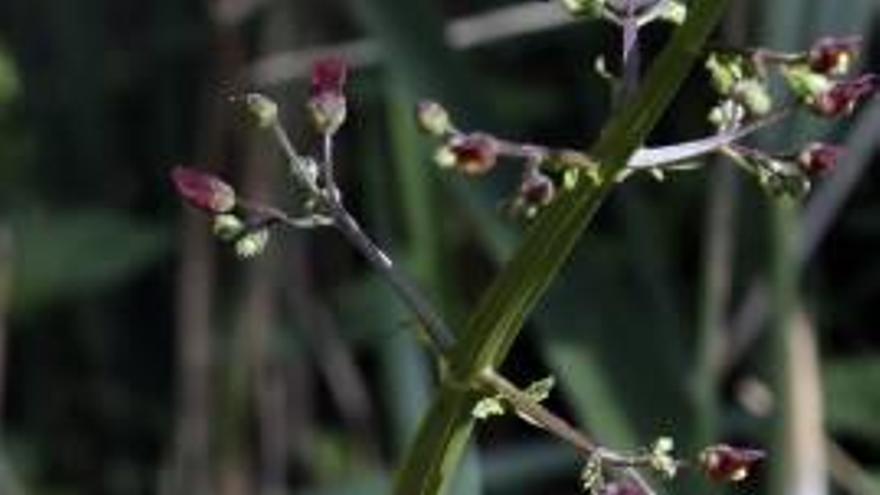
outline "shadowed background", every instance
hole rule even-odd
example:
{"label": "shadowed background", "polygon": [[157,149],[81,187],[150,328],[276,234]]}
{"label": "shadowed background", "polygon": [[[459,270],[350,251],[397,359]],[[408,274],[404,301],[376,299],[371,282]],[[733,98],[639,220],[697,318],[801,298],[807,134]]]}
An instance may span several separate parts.
{"label": "shadowed background", "polygon": [[[266,255],[243,263],[208,233],[208,219],[182,206],[169,185],[168,170],[179,163],[208,168],[227,178],[245,196],[283,204],[287,186],[275,142],[249,128],[228,97],[256,88],[282,104],[283,118],[303,152],[318,147],[303,113],[309,65],[318,56],[340,53],[354,65],[349,91],[350,117],[337,143],[338,171],[348,202],[369,232],[415,276],[453,324],[460,323],[519,239],[523,225],[502,212],[519,179],[514,166],[477,181],[436,170],[430,142],[416,131],[412,108],[422,96],[442,100],[462,126],[559,146],[588,146],[608,115],[609,88],[593,70],[595,57],[619,53],[619,33],[607,25],[571,21],[556,4],[545,2],[390,0],[47,1],[6,0],[0,11],[0,495],[387,494],[388,480],[429,401],[435,372],[412,328],[412,317],[338,235],[330,231],[275,232]],[[880,287],[878,172],[871,167],[880,130],[880,104],[874,103],[838,126],[803,117],[762,134],[762,145],[786,152],[813,138],[843,142],[850,153],[835,175],[816,184],[799,225],[801,252],[793,264],[774,259],[770,207],[754,183],[722,161],[710,160],[702,171],[668,177],[664,184],[641,176],[617,190],[522,336],[504,370],[522,384],[552,373],[559,382],[550,405],[610,446],[630,449],[671,434],[685,454],[720,440],[768,449],[771,461],[736,493],[880,494],[880,344],[873,317]],[[456,494],[577,494],[578,461],[566,447],[513,418],[482,425],[454,489]],[[866,40],[863,68],[877,71],[874,5],[868,0],[735,1],[718,36],[730,43],[803,50],[820,35],[862,34]],[[713,97],[703,74],[695,73],[651,140],[658,144],[704,136]],[[797,323],[784,332],[775,327],[764,280],[783,269],[798,273]],[[641,32],[645,61],[660,49],[671,28],[659,24]],[[663,487],[678,495],[717,490],[688,473]]]}

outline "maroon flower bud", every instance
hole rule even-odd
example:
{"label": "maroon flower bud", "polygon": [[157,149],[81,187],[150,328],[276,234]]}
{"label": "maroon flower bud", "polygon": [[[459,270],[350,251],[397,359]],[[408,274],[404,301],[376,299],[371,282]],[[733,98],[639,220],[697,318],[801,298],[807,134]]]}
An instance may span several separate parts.
{"label": "maroon flower bud", "polygon": [[812,176],[818,176],[826,174],[833,170],[841,159],[845,151],[842,147],[821,143],[811,143],[804,148],[797,156],[797,163],[803,171]]}
{"label": "maroon flower bud", "polygon": [[235,193],[232,187],[214,175],[185,167],[175,167],[170,174],[179,195],[191,205],[199,209],[212,213],[223,213],[232,209],[236,203]]}
{"label": "maroon flower bud", "polygon": [[344,60],[337,58],[328,58],[319,60],[314,64],[311,77],[311,95],[314,96],[325,93],[331,93],[342,94],[347,78],[347,66]]}
{"label": "maroon flower bud", "polygon": [[307,104],[315,128],[323,134],[334,134],[344,122],[347,114],[347,102],[343,91],[347,76],[347,66],[343,60],[336,58],[330,58],[317,61],[312,70],[310,97]]}
{"label": "maroon flower bud", "polygon": [[713,481],[722,482],[736,482],[744,480],[756,464],[767,456],[763,450],[748,449],[734,447],[724,444],[718,444],[704,449],[699,457],[699,466]]}
{"label": "maroon flower bud", "polygon": [[818,95],[810,104],[810,108],[814,113],[827,118],[834,118],[851,115],[858,105],[865,100],[874,96],[880,88],[880,76],[873,74],[867,74],[853,80],[837,83],[826,91]]}
{"label": "maroon flower bud", "polygon": [[478,175],[486,173],[496,165],[499,151],[498,142],[491,136],[480,133],[475,133],[468,135],[456,136],[449,142],[449,148],[455,158],[455,166],[465,173],[472,175]]}
{"label": "maroon flower bud", "polygon": [[556,188],[554,182],[547,176],[539,172],[528,173],[521,184],[519,194],[523,201],[528,206],[544,206],[551,202],[555,196]]}
{"label": "maroon flower bud", "polygon": [[807,55],[807,59],[811,70],[826,75],[842,75],[849,71],[852,62],[858,54],[862,41],[860,37],[837,38],[833,37],[824,37],[814,43]]}

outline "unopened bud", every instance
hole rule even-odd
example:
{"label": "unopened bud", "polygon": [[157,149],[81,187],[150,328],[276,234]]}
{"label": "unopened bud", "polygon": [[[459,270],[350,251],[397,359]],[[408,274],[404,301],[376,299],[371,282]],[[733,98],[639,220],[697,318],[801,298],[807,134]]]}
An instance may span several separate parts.
{"label": "unopened bud", "polygon": [[848,72],[860,49],[862,41],[860,37],[837,38],[833,37],[826,37],[818,40],[811,48],[807,55],[809,67],[815,72],[827,75],[842,75]]}
{"label": "unopened bud", "polygon": [[766,457],[765,452],[761,450],[738,448],[723,444],[719,444],[705,448],[699,456],[699,464],[701,468],[712,480],[720,482],[738,482],[747,478],[754,466]]}
{"label": "unopened bud", "polygon": [[837,83],[828,90],[821,94],[811,102],[808,102],[810,108],[814,113],[827,118],[834,118],[851,115],[860,103],[874,96],[880,88],[880,76],[873,74],[867,74],[854,80]]}
{"label": "unopened bud", "polygon": [[800,152],[797,157],[797,162],[803,171],[812,176],[818,176],[826,174],[834,170],[844,154],[844,150],[842,147],[821,143],[811,143]]}
{"label": "unopened bud", "polygon": [[237,238],[244,232],[245,228],[244,222],[234,214],[221,214],[215,216],[212,228],[214,235],[224,241],[231,241]]}
{"label": "unopened bud", "polygon": [[709,71],[714,89],[722,96],[727,96],[732,93],[737,83],[745,77],[746,73],[742,57],[734,55],[717,53],[712,53],[706,62],[706,69]]}
{"label": "unopened bud", "polygon": [[268,244],[269,236],[269,230],[264,228],[246,234],[240,237],[235,243],[235,250],[238,257],[243,258],[251,258],[263,252]]}
{"label": "unopened bud", "polygon": [[675,25],[679,25],[683,24],[687,17],[687,6],[681,2],[672,0],[664,3],[664,4],[661,8],[663,9],[660,15],[660,18]]}
{"label": "unopened bud", "polygon": [[441,168],[447,169],[456,167],[457,161],[457,157],[449,145],[444,145],[436,148],[433,158],[436,164]]}
{"label": "unopened bud", "polygon": [[833,86],[833,82],[824,74],[815,72],[805,65],[795,65],[784,68],[782,72],[789,88],[800,100],[809,104],[817,100]]}
{"label": "unopened bud", "polygon": [[234,189],[215,175],[184,167],[175,167],[170,174],[179,195],[191,205],[199,209],[213,213],[224,213],[234,208],[236,201]]}
{"label": "unopened bud", "polygon": [[539,207],[547,205],[554,199],[556,192],[556,187],[553,181],[545,175],[539,172],[527,173],[520,186],[519,195],[526,207]]}
{"label": "unopened bud", "polygon": [[347,102],[343,91],[347,78],[347,67],[344,61],[336,57],[317,61],[313,68],[310,95],[307,105],[312,122],[316,129],[323,134],[334,134],[344,122],[347,114]]}
{"label": "unopened bud", "polygon": [[244,97],[245,104],[248,110],[253,117],[256,124],[259,128],[266,128],[270,127],[276,123],[278,119],[278,105],[271,99],[261,94],[255,93],[251,93]]}
{"label": "unopened bud", "polygon": [[472,175],[478,175],[486,173],[496,165],[499,151],[498,141],[490,136],[481,132],[468,135],[456,136],[450,140],[449,148],[455,157],[455,166],[463,172]]}
{"label": "unopened bud", "polygon": [[766,115],[772,108],[772,99],[766,85],[758,79],[749,79],[743,81],[736,85],[735,95],[736,99],[742,103],[750,115],[758,116]]}
{"label": "unopened bud", "polygon": [[420,102],[417,107],[417,120],[422,130],[431,135],[439,137],[447,135],[452,129],[451,121],[448,113],[444,107],[438,103],[434,101],[425,100]]}

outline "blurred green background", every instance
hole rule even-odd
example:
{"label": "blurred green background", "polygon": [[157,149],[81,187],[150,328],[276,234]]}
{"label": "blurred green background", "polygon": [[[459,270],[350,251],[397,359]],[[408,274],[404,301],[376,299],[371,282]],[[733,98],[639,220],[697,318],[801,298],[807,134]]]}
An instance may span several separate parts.
{"label": "blurred green background", "polygon": [[[607,85],[592,71],[596,56],[617,54],[619,33],[605,24],[569,22],[555,3],[490,0],[358,0],[318,2],[299,0],[4,0],[0,13],[0,495],[387,494],[388,480],[430,398],[435,369],[411,330],[411,316],[343,241],[330,230],[275,234],[268,254],[243,263],[208,235],[207,219],[183,207],[168,184],[168,170],[179,163],[214,169],[249,197],[282,203],[287,188],[273,141],[248,129],[228,97],[254,88],[276,97],[297,143],[306,151],[318,143],[304,123],[305,75],[315,56],[339,53],[353,63],[350,118],[338,142],[340,180],[351,206],[374,237],[412,272],[453,323],[460,323],[517,242],[524,226],[501,211],[518,178],[512,166],[478,182],[443,173],[431,164],[431,144],[415,130],[411,109],[421,96],[443,100],[463,126],[553,145],[585,146],[593,140],[609,112]],[[880,130],[880,102],[836,126],[804,118],[763,133],[760,142],[776,150],[792,150],[812,138],[844,142],[851,152],[836,174],[817,185],[796,225],[774,226],[769,204],[754,184],[715,159],[699,172],[669,177],[664,184],[639,176],[617,191],[530,323],[504,370],[522,384],[552,372],[560,383],[550,405],[611,446],[629,449],[671,434],[684,454],[721,440],[770,451],[767,466],[735,492],[807,495],[880,493],[880,341],[873,315],[880,298],[880,173],[871,167]],[[577,494],[578,463],[572,451],[509,417],[482,426],[455,488],[455,494]],[[862,34],[866,40],[863,69],[878,68],[876,9],[870,0],[740,0],[732,3],[719,42],[798,49],[824,34]],[[695,73],[651,141],[668,143],[709,133],[704,117],[713,100],[704,76]],[[788,295],[798,316],[790,327],[775,326],[766,281],[781,274],[801,287]],[[720,492],[690,473],[664,486],[670,493]],[[671,28],[653,25],[641,34],[645,56],[658,52]],[[779,256],[773,239],[789,229],[799,235],[795,256]]]}

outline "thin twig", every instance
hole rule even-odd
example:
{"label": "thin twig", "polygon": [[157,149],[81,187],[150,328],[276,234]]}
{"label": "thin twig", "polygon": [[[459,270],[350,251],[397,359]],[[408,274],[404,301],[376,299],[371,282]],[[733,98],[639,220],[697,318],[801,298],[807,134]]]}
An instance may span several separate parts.
{"label": "thin twig", "polygon": [[[399,268],[392,261],[377,244],[365,234],[356,220],[345,207],[339,194],[333,189],[321,189],[309,176],[307,160],[297,152],[280,122],[276,121],[272,126],[272,130],[292,168],[293,175],[309,190],[311,198],[315,203],[315,210],[331,219],[332,224],[367,260],[388,282],[402,300],[415,314],[424,328],[435,350],[443,354],[451,350],[456,341],[453,333],[442,318],[422,294],[414,282]],[[267,207],[266,211],[287,225],[297,226],[296,221],[277,209]],[[324,170],[332,171],[332,166],[325,163]],[[325,153],[326,159],[333,156]],[[336,183],[330,178],[330,184]]]}
{"label": "thin twig", "polygon": [[500,395],[519,413],[535,424],[576,449],[585,459],[595,455],[600,456],[604,464],[612,468],[622,470],[624,474],[638,484],[646,495],[657,495],[650,485],[635,468],[649,466],[651,461],[650,456],[641,454],[635,455],[626,455],[606,448],[597,444],[582,432],[572,426],[565,420],[545,407],[498,373],[491,369],[486,369],[477,376],[482,385]]}

